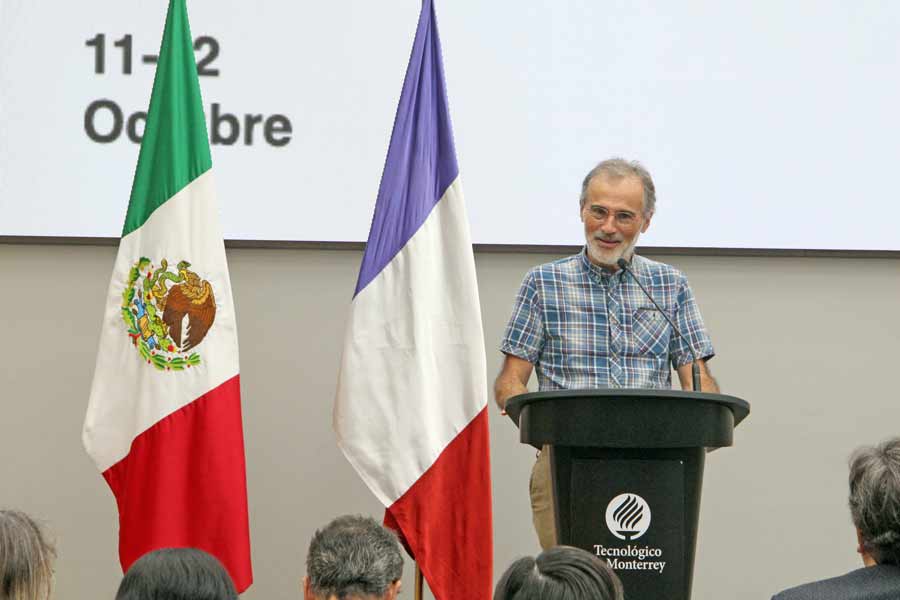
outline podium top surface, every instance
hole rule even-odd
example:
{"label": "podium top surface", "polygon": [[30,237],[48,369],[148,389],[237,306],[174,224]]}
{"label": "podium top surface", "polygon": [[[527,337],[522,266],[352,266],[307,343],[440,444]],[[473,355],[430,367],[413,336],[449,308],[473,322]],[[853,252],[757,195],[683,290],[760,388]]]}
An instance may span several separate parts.
{"label": "podium top surface", "polygon": [[748,402],[742,399],[732,396],[714,393],[656,389],[633,389],[604,388],[588,390],[562,390],[546,392],[534,392],[522,394],[510,398],[506,406],[507,414],[518,427],[520,413],[525,406],[535,402],[551,401],[568,398],[595,398],[599,401],[612,398],[670,399],[674,401],[683,400],[691,400],[717,403],[727,406],[732,412],[734,416],[735,427],[750,413],[750,406]]}
{"label": "podium top surface", "polygon": [[601,442],[617,447],[683,447],[693,445],[716,447],[731,445],[731,432],[749,413],[749,403],[737,397],[712,393],[649,389],[622,389],[567,390],[521,394],[510,399],[506,408],[508,415],[520,429],[521,442],[535,445],[550,443],[584,446]]}

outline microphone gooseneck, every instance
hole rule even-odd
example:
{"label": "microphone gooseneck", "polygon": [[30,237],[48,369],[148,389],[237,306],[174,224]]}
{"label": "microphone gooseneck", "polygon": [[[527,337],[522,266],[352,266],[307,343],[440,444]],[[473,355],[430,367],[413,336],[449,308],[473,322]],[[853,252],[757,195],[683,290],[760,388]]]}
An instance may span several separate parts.
{"label": "microphone gooseneck", "polygon": [[645,295],[649,299],[670,325],[675,333],[680,339],[685,341],[692,355],[692,387],[693,391],[697,392],[701,391],[699,362],[696,352],[688,340],[683,336],[678,328],[666,312],[662,309],[649,292],[641,283],[629,267],[629,263],[623,258],[619,258],[616,264],[624,273],[628,273]]}

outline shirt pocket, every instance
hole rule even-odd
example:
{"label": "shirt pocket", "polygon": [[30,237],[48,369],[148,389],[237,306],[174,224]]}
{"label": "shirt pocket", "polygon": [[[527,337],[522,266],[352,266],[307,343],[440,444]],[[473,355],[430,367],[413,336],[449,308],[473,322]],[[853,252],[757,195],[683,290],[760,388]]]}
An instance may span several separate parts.
{"label": "shirt pocket", "polygon": [[629,353],[635,356],[652,356],[657,357],[667,355],[672,333],[671,327],[663,314],[654,307],[639,307],[631,313],[631,322],[625,344]]}

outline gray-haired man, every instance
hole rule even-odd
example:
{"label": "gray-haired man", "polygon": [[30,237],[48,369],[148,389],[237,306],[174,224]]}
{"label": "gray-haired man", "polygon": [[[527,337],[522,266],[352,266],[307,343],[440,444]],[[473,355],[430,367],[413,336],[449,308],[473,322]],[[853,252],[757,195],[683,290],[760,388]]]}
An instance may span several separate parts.
{"label": "gray-haired man", "polygon": [[400,591],[403,559],[397,536],[369,517],[347,515],[336,518],[313,535],[307,558],[307,574],[303,579],[304,600],[394,600]]}
{"label": "gray-haired man", "polygon": [[875,447],[865,447],[856,451],[850,461],[849,502],[852,519],[856,530],[859,552],[865,567],[841,576],[792,588],[776,595],[773,600],[863,600],[895,600],[900,597],[900,438],[893,438]]}
{"label": "gray-haired man", "polygon": [[[649,172],[639,163],[616,158],[601,162],[583,178],[578,212],[584,229],[585,247],[579,254],[535,267],[525,275],[499,349],[505,354],[503,365],[495,383],[495,398],[502,411],[510,397],[527,392],[528,380],[536,369],[539,390],[626,388],[671,388],[671,368],[676,369],[683,390],[691,389],[693,356],[698,356],[702,391],[717,392],[719,387],[705,364],[715,353],[687,278],[674,267],[639,256],[634,252],[639,236],[648,229],[655,211],[656,189]],[[532,471],[530,487],[534,525],[543,549],[556,545],[548,453],[542,452]],[[675,335],[667,320],[634,281],[638,279],[678,327],[683,337]],[[631,277],[626,277],[617,264],[620,258],[630,262]]]}

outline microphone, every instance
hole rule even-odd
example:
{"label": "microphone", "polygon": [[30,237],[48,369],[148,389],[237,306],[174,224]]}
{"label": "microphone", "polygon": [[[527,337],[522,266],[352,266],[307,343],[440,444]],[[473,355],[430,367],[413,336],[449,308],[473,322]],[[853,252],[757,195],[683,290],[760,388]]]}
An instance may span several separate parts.
{"label": "microphone", "polygon": [[670,318],[666,312],[662,309],[649,292],[640,282],[634,273],[630,270],[628,261],[623,258],[619,258],[616,264],[624,273],[628,273],[635,282],[647,297],[664,317],[670,325],[677,336],[686,342],[691,353],[693,361],[692,364],[692,390],[696,392],[701,392],[699,362],[695,351],[690,343],[681,333],[675,324]]}

